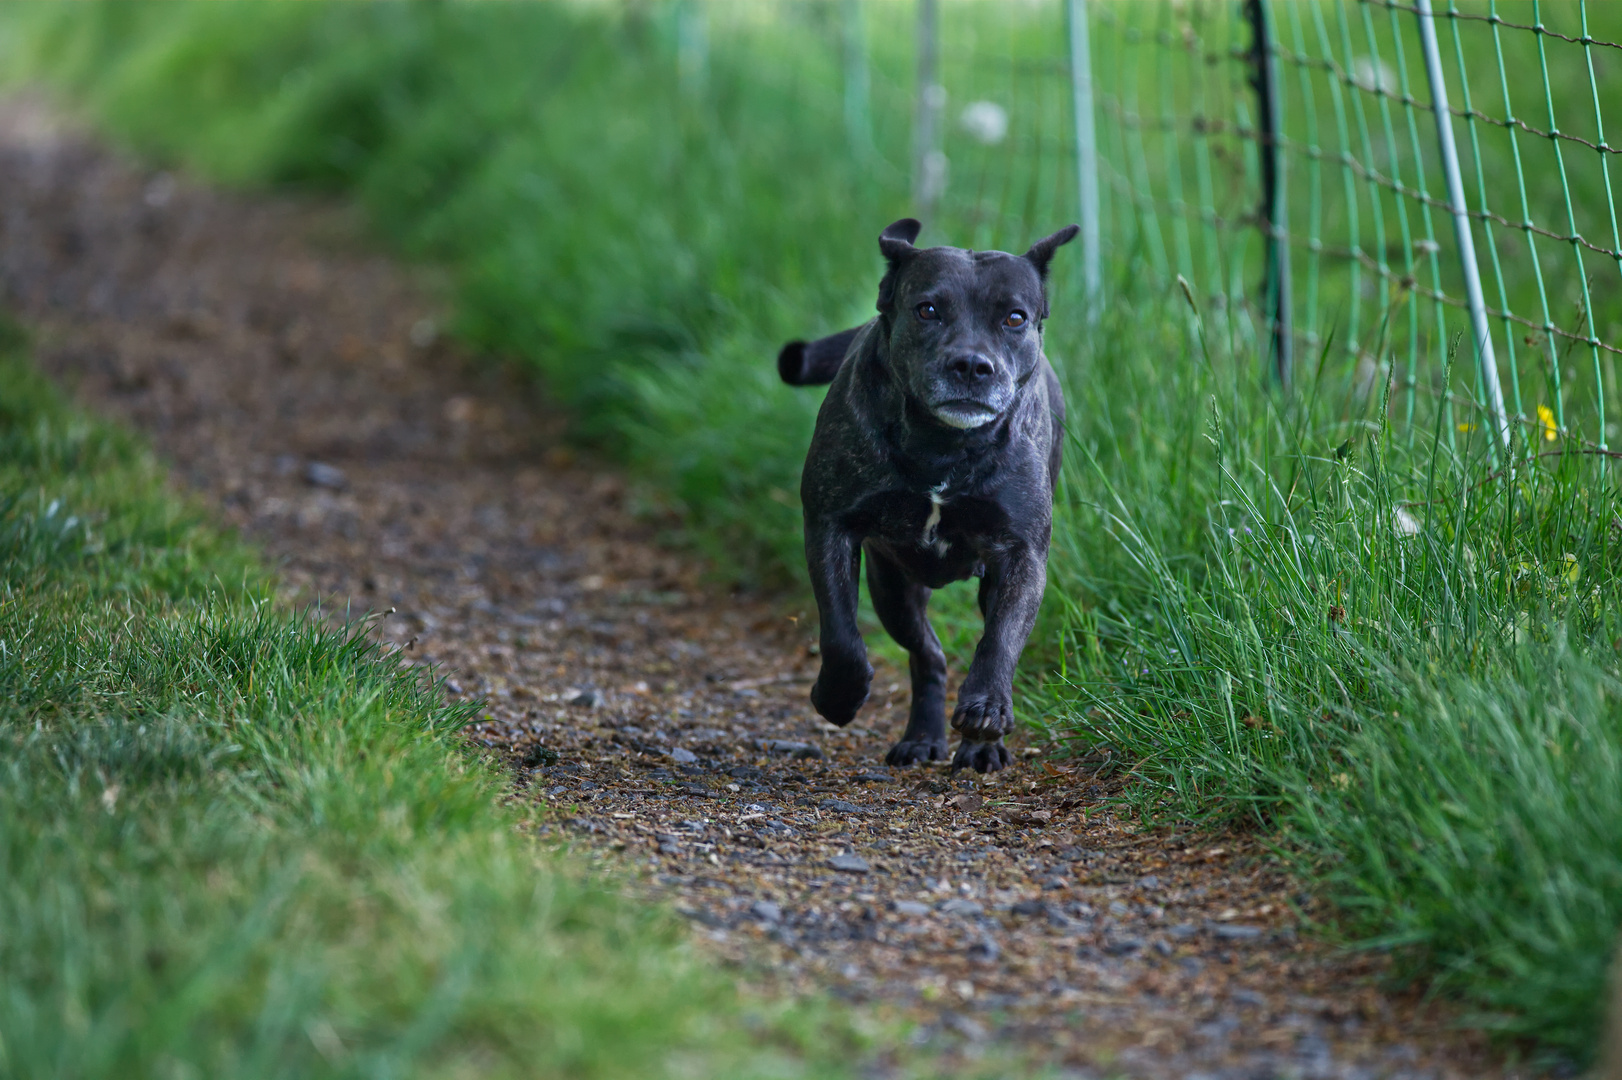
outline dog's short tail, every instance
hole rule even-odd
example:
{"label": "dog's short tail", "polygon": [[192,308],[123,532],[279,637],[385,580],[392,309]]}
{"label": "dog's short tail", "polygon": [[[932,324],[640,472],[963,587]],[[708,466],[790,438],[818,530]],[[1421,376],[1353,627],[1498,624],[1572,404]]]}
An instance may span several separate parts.
{"label": "dog's short tail", "polygon": [[796,341],[786,344],[778,355],[778,369],[783,382],[795,386],[823,385],[832,382],[843,362],[853,341],[863,328],[859,326],[810,342]]}

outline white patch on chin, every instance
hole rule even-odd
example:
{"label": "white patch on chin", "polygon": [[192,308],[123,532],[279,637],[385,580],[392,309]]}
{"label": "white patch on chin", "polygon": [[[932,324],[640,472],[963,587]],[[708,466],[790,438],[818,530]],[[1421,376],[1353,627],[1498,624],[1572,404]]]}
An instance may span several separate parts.
{"label": "white patch on chin", "polygon": [[997,414],[989,409],[965,409],[939,408],[933,413],[941,422],[951,427],[961,430],[968,430],[982,426],[994,420]]}

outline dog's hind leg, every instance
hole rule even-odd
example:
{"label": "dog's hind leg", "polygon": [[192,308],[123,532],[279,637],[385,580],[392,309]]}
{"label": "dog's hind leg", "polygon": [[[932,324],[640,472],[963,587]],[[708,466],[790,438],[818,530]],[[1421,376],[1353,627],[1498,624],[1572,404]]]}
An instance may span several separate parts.
{"label": "dog's hind leg", "polygon": [[926,610],[932,590],[909,580],[900,568],[883,555],[867,549],[867,577],[870,595],[882,625],[892,638],[908,652],[911,681],[911,702],[908,723],[901,740],[890,749],[885,760],[891,765],[909,765],[925,761],[944,760],[948,753],[945,712],[946,662],[942,647],[927,618]]}
{"label": "dog's hind leg", "polygon": [[822,385],[832,382],[845,359],[853,342],[867,324],[862,325],[811,342],[793,341],[784,346],[778,355],[778,371],[784,382],[794,386]]}

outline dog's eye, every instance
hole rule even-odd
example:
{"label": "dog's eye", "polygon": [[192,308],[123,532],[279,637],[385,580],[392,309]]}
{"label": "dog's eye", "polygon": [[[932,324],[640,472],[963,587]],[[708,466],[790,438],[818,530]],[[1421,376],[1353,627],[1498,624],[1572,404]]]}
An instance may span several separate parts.
{"label": "dog's eye", "polygon": [[919,318],[926,321],[931,321],[938,320],[940,316],[936,306],[930,303],[922,303],[917,306],[916,311]]}
{"label": "dog's eye", "polygon": [[1023,326],[1027,320],[1027,316],[1023,311],[1016,310],[1009,313],[1004,321],[1004,325],[1011,328],[1017,328]]}

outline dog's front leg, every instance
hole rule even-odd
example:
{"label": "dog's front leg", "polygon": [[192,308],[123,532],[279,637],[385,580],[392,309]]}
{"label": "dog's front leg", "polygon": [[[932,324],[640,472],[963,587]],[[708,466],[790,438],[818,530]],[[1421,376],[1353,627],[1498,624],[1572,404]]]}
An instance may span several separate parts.
{"label": "dog's front leg", "polygon": [[808,569],[819,612],[821,669],[809,696],[818,713],[840,727],[851,722],[868,696],[872,672],[857,622],[858,585],[861,555],[859,541],[846,530],[833,525],[807,522],[805,541]]}
{"label": "dog's front leg", "polygon": [[1011,763],[1011,756],[1001,739],[1013,727],[1012,684],[1017,662],[1037,617],[1046,582],[1046,548],[1019,542],[988,562],[980,590],[980,604],[985,620],[984,633],[959,692],[951,724],[964,737],[953,757],[953,769],[969,767],[979,772],[998,771]]}

